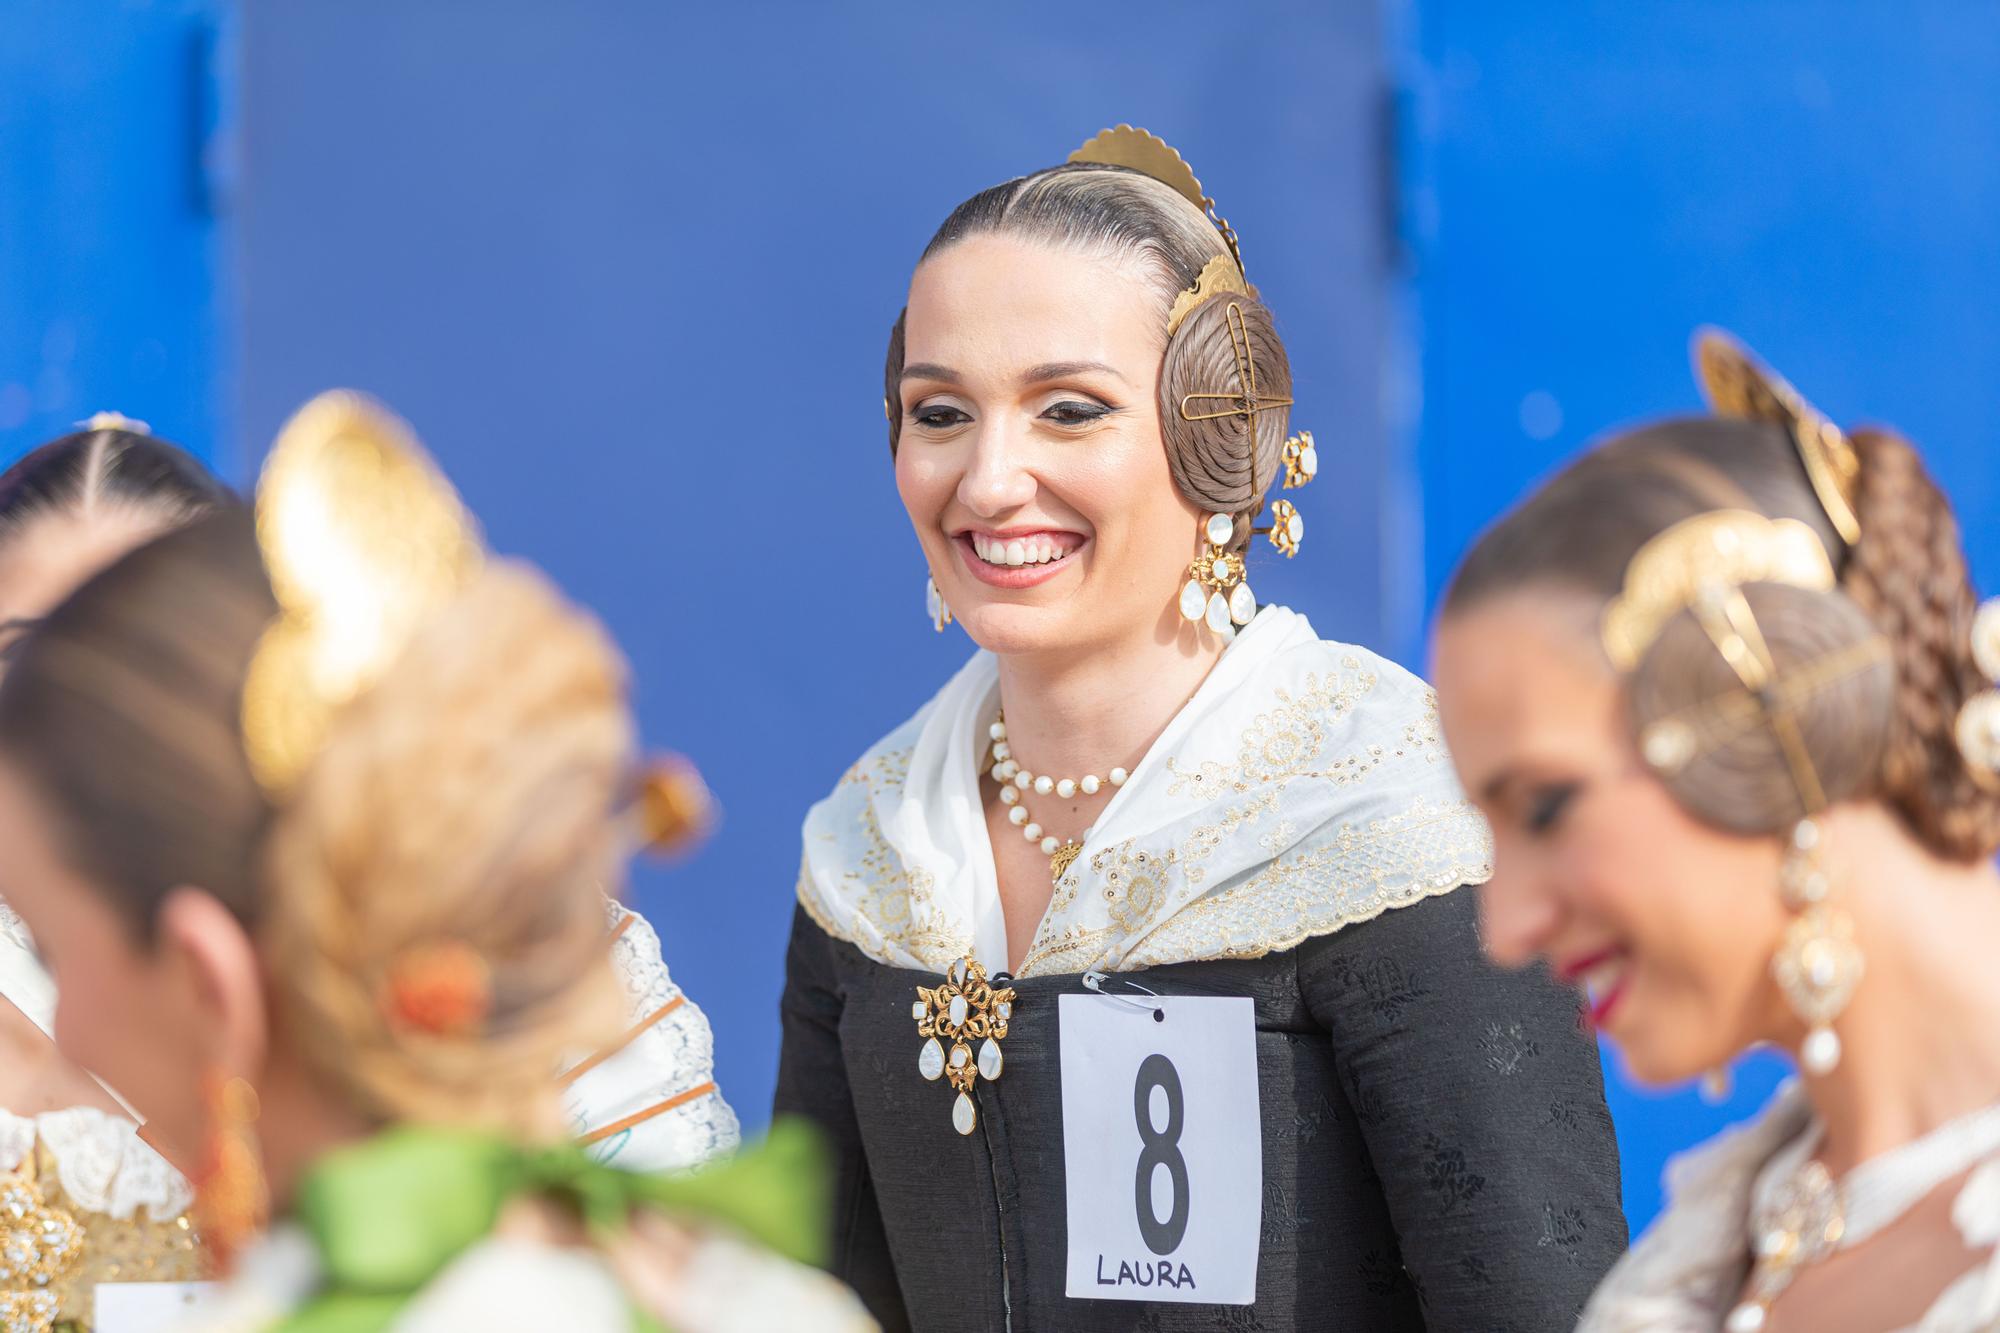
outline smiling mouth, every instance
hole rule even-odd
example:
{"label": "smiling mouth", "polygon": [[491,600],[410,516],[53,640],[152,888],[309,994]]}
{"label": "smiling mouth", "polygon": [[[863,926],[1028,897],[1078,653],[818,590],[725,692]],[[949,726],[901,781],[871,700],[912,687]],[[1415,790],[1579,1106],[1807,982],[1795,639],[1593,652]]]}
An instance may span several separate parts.
{"label": "smiling mouth", "polygon": [[1593,1027],[1603,1030],[1627,990],[1631,967],[1629,953],[1621,947],[1612,947],[1566,964],[1560,970],[1560,979],[1578,988],[1584,998],[1589,1020]]}
{"label": "smiling mouth", "polygon": [[1043,532],[1011,537],[974,532],[960,534],[977,560],[998,568],[1014,568],[1032,565],[1046,565],[1062,561],[1081,545],[1082,539],[1075,534]]}
{"label": "smiling mouth", "polygon": [[1029,588],[1052,578],[1069,564],[1087,542],[1083,535],[1066,531],[1046,530],[1017,534],[995,534],[973,531],[960,532],[952,538],[968,571],[981,582],[1000,588]]}

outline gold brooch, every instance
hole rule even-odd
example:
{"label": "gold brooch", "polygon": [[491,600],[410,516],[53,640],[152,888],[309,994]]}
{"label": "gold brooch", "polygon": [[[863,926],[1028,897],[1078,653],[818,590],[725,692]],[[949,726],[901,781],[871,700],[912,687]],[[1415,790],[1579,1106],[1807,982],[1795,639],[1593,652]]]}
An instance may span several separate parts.
{"label": "gold brooch", "polygon": [[[1016,994],[1011,987],[996,988],[979,962],[967,957],[952,963],[942,985],[933,988],[919,987],[911,1009],[920,1035],[927,1038],[917,1058],[920,1074],[930,1082],[942,1077],[959,1093],[952,1110],[953,1127],[962,1135],[970,1135],[977,1125],[977,1112],[970,1093],[977,1079],[998,1080],[1004,1065],[999,1042],[1006,1037]],[[976,1058],[970,1042],[981,1040]],[[940,1038],[952,1042],[948,1054]],[[1003,982],[1012,979],[1003,974],[993,980]]]}
{"label": "gold brooch", "polygon": [[26,1167],[0,1181],[0,1326],[7,1329],[44,1330],[52,1328],[61,1304],[61,1292],[83,1262],[84,1230],[67,1211],[50,1206]]}

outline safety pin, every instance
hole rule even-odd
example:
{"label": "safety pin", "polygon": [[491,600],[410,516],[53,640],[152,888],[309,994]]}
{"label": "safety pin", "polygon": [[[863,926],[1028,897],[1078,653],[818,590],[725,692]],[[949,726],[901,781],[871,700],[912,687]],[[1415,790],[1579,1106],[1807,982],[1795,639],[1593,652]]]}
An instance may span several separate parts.
{"label": "safety pin", "polygon": [[1108,992],[1104,987],[1111,984],[1121,985],[1157,999],[1161,998],[1159,993],[1128,979],[1111,976],[1100,971],[1093,970],[1083,973],[1081,980],[1085,988],[1107,999],[1150,1012],[1156,1022],[1164,1022],[1166,1016],[1163,1006],[1155,1005]]}

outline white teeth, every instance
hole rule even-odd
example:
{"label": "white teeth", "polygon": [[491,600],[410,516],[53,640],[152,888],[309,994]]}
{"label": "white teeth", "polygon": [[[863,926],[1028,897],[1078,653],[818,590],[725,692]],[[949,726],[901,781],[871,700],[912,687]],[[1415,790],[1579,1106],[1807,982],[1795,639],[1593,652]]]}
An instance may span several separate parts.
{"label": "white teeth", "polygon": [[1597,965],[1585,972],[1581,979],[1583,986],[1593,1002],[1600,1000],[1614,988],[1621,979],[1625,968],[1624,959],[1613,959]]}
{"label": "white teeth", "polygon": [[973,532],[971,542],[975,555],[982,561],[991,565],[1012,567],[1046,564],[1062,559],[1069,553],[1053,539],[1045,536],[1004,540]]}

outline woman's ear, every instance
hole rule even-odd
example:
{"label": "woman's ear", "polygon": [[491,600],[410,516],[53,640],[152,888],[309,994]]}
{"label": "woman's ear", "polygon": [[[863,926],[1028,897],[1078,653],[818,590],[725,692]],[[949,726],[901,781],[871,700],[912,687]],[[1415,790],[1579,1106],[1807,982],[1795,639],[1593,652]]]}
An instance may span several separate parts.
{"label": "woman's ear", "polygon": [[263,976],[254,944],[247,930],[215,896],[200,888],[182,887],[169,892],[157,914],[157,952],[163,968],[180,984],[175,988],[188,1007],[188,1017],[207,1033],[206,1054],[211,1067],[220,1074],[246,1077],[255,1083],[268,1051],[269,1029]]}

